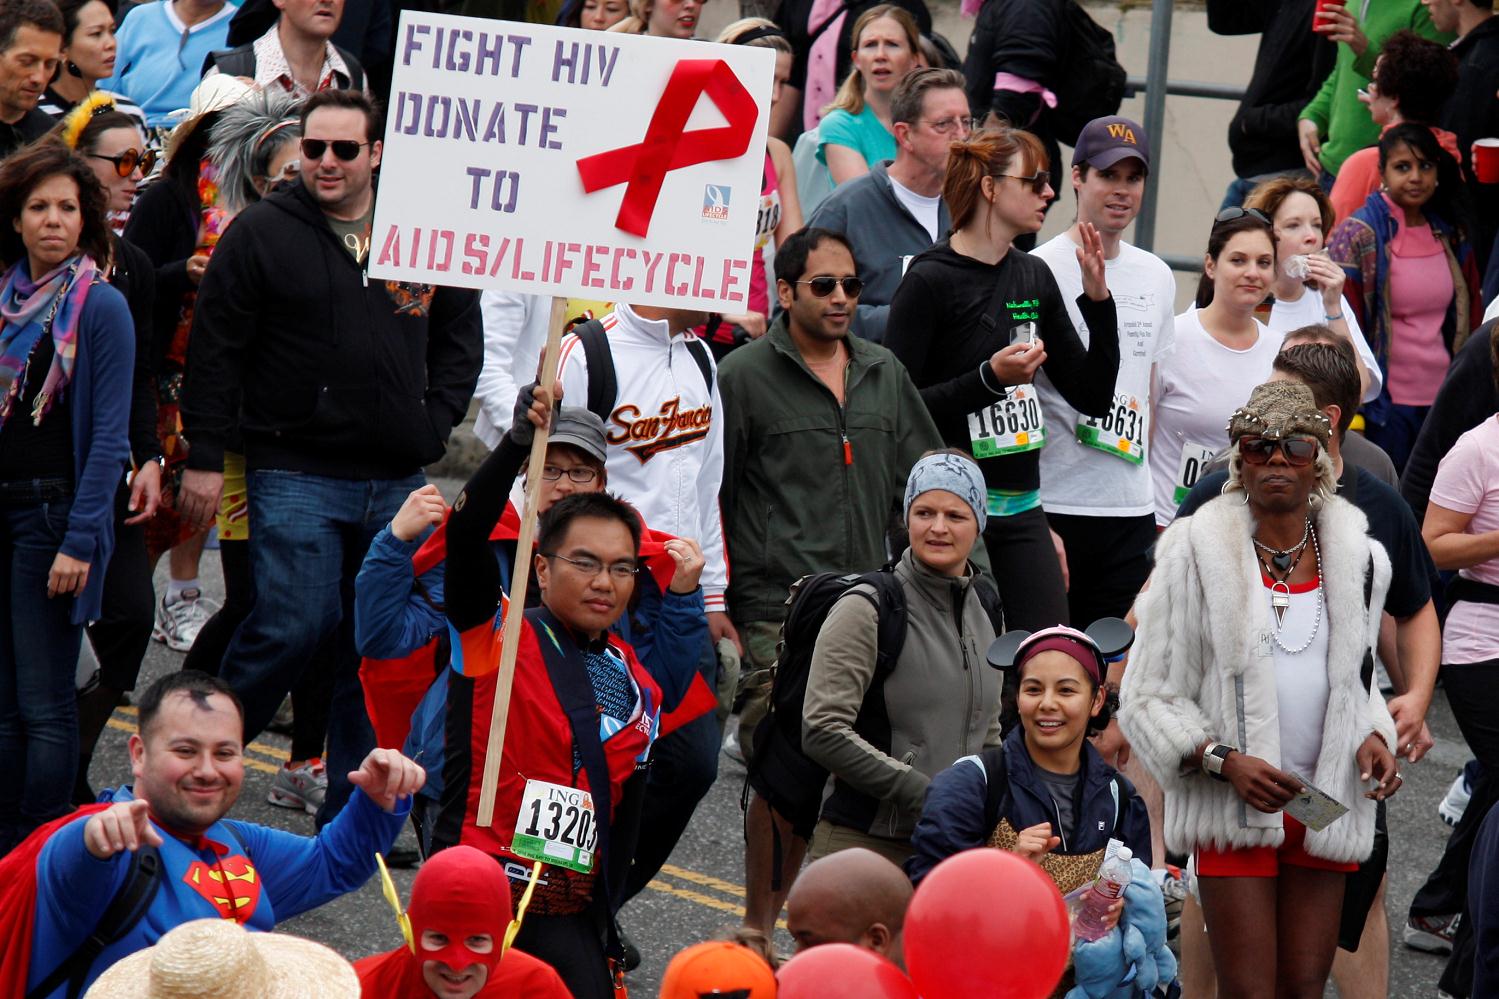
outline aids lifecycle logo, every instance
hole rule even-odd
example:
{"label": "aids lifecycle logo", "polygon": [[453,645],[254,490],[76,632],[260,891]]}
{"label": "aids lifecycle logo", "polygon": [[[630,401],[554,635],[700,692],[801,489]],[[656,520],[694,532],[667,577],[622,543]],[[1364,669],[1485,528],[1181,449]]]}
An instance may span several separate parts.
{"label": "aids lifecycle logo", "polygon": [[729,208],[731,192],[731,188],[723,185],[705,184],[702,212],[702,218],[715,221],[727,221],[729,217]]}

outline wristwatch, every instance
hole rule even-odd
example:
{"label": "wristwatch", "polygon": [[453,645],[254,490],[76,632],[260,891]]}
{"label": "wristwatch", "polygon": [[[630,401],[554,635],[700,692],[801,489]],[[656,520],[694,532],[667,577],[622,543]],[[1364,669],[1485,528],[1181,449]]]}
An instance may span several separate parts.
{"label": "wristwatch", "polygon": [[1202,756],[1201,765],[1204,772],[1215,779],[1222,781],[1228,780],[1222,773],[1223,766],[1229,754],[1239,751],[1234,747],[1219,743],[1213,743],[1206,748]]}

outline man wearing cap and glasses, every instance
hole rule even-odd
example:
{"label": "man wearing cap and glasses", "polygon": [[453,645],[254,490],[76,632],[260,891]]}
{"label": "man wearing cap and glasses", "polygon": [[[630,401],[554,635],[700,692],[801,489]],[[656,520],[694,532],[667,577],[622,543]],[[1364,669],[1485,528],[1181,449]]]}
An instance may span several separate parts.
{"label": "man wearing cap and glasses", "polygon": [[303,109],[301,182],[277,191],[241,213],[218,246],[198,292],[182,409],[184,434],[192,444],[178,499],[186,522],[208,524],[219,506],[224,445],[236,424],[243,433],[248,476],[251,569],[257,584],[256,602],[226,651],[221,674],[245,703],[245,734],[251,739],[263,729],[318,648],[336,635],[334,694],[328,737],[329,788],[317,820],[324,824],[342,809],[351,788],[341,777],[374,743],[357,675],[358,659],[345,620],[351,617],[352,583],[371,540],[411,491],[425,483],[420,469],[443,455],[448,434],[464,415],[482,360],[482,343],[476,292],[368,279],[366,266],[374,201],[372,174],[380,159],[381,114],[361,91],[329,89],[311,97]]}
{"label": "man wearing cap and glasses", "polygon": [[898,146],[895,160],[873,165],[867,175],[838,187],[817,209],[807,224],[846,236],[861,266],[865,287],[859,298],[852,328],[859,337],[882,343],[891,300],[910,260],[947,234],[951,224],[941,196],[950,142],[966,138],[973,128],[962,75],[955,70],[926,68],[913,71],[897,85],[891,100],[892,129]]}
{"label": "man wearing cap and glasses", "polygon": [[[764,337],[729,354],[720,372],[725,409],[725,464],[721,506],[729,550],[736,562],[728,596],[746,652],[747,668],[742,687],[740,746],[749,753],[755,728],[768,706],[770,675],[788,588],[800,576],[823,571],[869,572],[886,561],[885,528],[906,487],[903,470],[940,444],[940,436],[906,370],[888,350],[849,333],[863,286],[849,241],[833,231],[808,227],[788,237],[776,255],[777,296],[782,310]],[[769,934],[806,848],[806,838],[753,793],[746,823],[746,924]],[[777,834],[784,846],[784,889],[773,894],[772,848]]]}

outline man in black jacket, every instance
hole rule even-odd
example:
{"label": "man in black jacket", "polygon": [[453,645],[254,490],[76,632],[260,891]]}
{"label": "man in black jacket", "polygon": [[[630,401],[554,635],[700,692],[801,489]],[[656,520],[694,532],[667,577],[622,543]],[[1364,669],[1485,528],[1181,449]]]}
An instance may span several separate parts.
{"label": "man in black jacket", "polygon": [[197,297],[181,410],[191,453],[179,493],[185,522],[206,526],[219,506],[224,444],[236,421],[242,430],[248,470],[252,565],[257,601],[226,651],[221,674],[244,702],[246,740],[262,730],[319,647],[332,639],[336,674],[328,743],[329,788],[318,818],[320,825],[336,815],[351,791],[344,777],[374,744],[358,679],[350,606],[354,578],[372,538],[423,479],[421,468],[443,456],[447,436],[465,413],[483,358],[478,296],[470,291],[370,280],[365,270],[374,200],[371,175],[381,156],[381,114],[360,90],[326,90],[309,99],[303,113],[301,184],[269,196],[240,214],[219,243]]}
{"label": "man in black jacket", "polygon": [[1468,185],[1479,230],[1472,239],[1473,246],[1480,253],[1480,268],[1490,264],[1491,249],[1499,223],[1499,186],[1478,183],[1472,165],[1472,146],[1475,139],[1499,137],[1499,60],[1499,18],[1494,17],[1492,0],[1423,0],[1437,30],[1456,34],[1457,38],[1450,47],[1459,60],[1457,84],[1448,97],[1440,122],[1443,127],[1456,134],[1463,173]]}
{"label": "man in black jacket", "polygon": [[1296,126],[1299,113],[1314,98],[1333,66],[1337,48],[1326,36],[1310,31],[1315,0],[1207,0],[1208,29],[1219,35],[1262,34],[1250,82],[1229,126],[1228,140],[1236,179],[1230,182],[1222,207],[1239,207],[1255,185],[1276,175],[1304,170]]}

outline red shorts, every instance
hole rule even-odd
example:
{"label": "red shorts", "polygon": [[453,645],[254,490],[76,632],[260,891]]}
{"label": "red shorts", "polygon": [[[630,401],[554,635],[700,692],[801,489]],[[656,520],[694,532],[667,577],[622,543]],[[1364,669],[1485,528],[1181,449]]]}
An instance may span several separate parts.
{"label": "red shorts", "polygon": [[1210,846],[1199,846],[1196,855],[1196,874],[1205,877],[1277,877],[1282,866],[1351,873],[1358,869],[1358,863],[1335,862],[1312,856],[1304,849],[1306,828],[1292,817],[1283,813],[1285,838],[1280,846],[1249,847],[1220,851]]}

